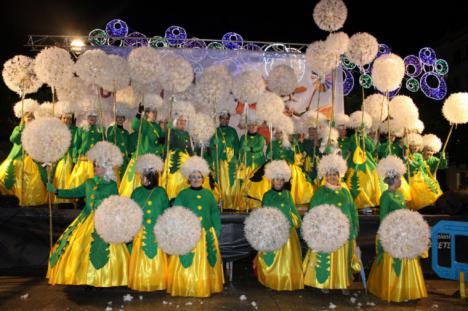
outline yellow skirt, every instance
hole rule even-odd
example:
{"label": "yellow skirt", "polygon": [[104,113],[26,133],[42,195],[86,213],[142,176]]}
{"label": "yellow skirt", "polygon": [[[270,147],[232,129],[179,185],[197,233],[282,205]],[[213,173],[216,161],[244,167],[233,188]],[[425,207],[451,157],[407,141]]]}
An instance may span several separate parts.
{"label": "yellow skirt", "polygon": [[220,161],[220,165],[219,169],[220,173],[219,179],[221,181],[218,186],[221,190],[219,195],[223,202],[223,209],[227,209],[234,210],[238,207],[238,198],[237,189],[235,185],[235,180],[231,185],[230,179],[229,166],[229,162],[222,160],[224,161]]}
{"label": "yellow skirt", "polygon": [[427,292],[421,267],[418,258],[412,259],[402,259],[400,276],[396,275],[393,265],[394,259],[387,253],[383,251],[382,259],[378,265],[375,259],[371,268],[367,283],[367,287],[369,292],[383,300],[398,302],[409,300],[413,300],[428,297]]}
{"label": "yellow skirt", "polygon": [[[8,195],[15,195],[19,201],[19,206],[34,206],[46,204],[48,200],[46,189],[41,177],[41,176],[38,166],[39,164],[35,163],[29,155],[24,155],[24,163],[19,156],[19,158],[14,160],[8,160],[4,161],[0,167],[0,176],[1,184],[0,188],[3,194]],[[13,161],[14,179],[12,187],[8,190],[4,183],[10,161]]]}
{"label": "yellow skirt", "polygon": [[297,165],[293,164],[294,165],[290,165],[291,171],[291,193],[293,200],[296,205],[309,204],[312,198],[314,191],[312,184],[308,182],[304,173],[301,168]]}
{"label": "yellow skirt", "polygon": [[169,151],[169,156],[165,159],[164,169],[161,180],[161,185],[165,189],[170,200],[176,197],[180,191],[188,187],[188,182],[186,177],[184,177],[181,171],[181,167],[186,160],[190,157],[188,153],[182,152],[179,153],[180,159],[179,169],[174,173],[170,173],[171,168],[173,165],[172,161],[175,151]]}
{"label": "yellow skirt", "polygon": [[265,286],[278,291],[285,290],[289,291],[303,289],[304,287],[302,264],[302,258],[300,244],[297,234],[296,229],[292,229],[288,241],[281,249],[274,252],[274,259],[272,264],[268,266],[263,257],[266,254],[260,251],[254,259],[254,266],[259,282]]}
{"label": "yellow skirt", "polygon": [[149,258],[145,253],[143,249],[143,242],[145,231],[143,227],[133,241],[132,251],[130,256],[128,282],[128,287],[135,290],[144,291],[149,291],[164,290],[167,288],[168,272],[168,263],[167,256],[159,247],[154,258]]}
{"label": "yellow skirt", "polygon": [[[13,181],[15,172],[14,168],[14,164],[12,164],[15,161],[12,159],[8,159],[8,158],[4,160],[0,166],[0,194],[3,195],[14,195],[13,187],[12,183],[8,188],[6,184],[8,177],[12,178]],[[11,176],[7,176],[10,175],[11,173]],[[10,166],[11,163],[12,165]]]}
{"label": "yellow skirt", "polygon": [[[54,179],[54,185],[56,189],[67,189],[73,168],[73,163],[71,158],[69,154],[68,154],[57,163],[55,170]],[[64,199],[53,196],[53,203],[70,203],[74,200],[68,199]]]}
{"label": "yellow skirt", "polygon": [[347,185],[352,194],[353,185],[355,187],[357,186],[359,191],[358,195],[355,199],[355,203],[358,209],[378,206],[380,203],[381,189],[381,185],[380,180],[375,169],[371,170],[366,166],[365,171],[357,170],[357,185],[356,185],[353,177],[354,173],[354,169],[350,168],[348,172]]}
{"label": "yellow skirt", "polygon": [[[107,264],[103,267],[99,269],[95,269],[89,258],[92,240],[92,234],[94,230],[94,211],[73,230],[68,239],[68,243],[56,264],[52,268],[49,261],[47,276],[49,280],[49,284],[76,285],[87,285],[99,287],[127,286],[129,253],[127,247],[124,243],[118,244],[109,244],[109,258]],[[57,249],[58,243],[52,249],[51,254]],[[80,219],[78,218],[69,226],[73,226]]]}
{"label": "yellow skirt", "polygon": [[[429,175],[425,177],[422,172],[419,172],[409,178],[409,183],[411,190],[412,196],[412,200],[409,206],[412,209],[418,210],[424,207],[433,205],[435,202],[442,194],[439,184],[436,179]],[[432,187],[428,184],[429,182]]]}
{"label": "yellow skirt", "polygon": [[93,162],[89,160],[84,157],[80,157],[77,162],[72,171],[67,189],[70,189],[75,188],[79,186],[84,183],[87,179],[95,177],[94,176],[94,167]]}
{"label": "yellow skirt", "polygon": [[309,249],[303,262],[304,280],[304,285],[322,289],[346,289],[351,285],[353,277],[351,273],[359,272],[361,268],[361,265],[359,260],[355,253],[355,249],[356,245],[354,240],[351,242],[347,242],[340,248],[334,252],[328,254],[328,265],[321,262],[319,254]]}
{"label": "yellow skirt", "polygon": [[222,262],[221,256],[219,250],[218,241],[214,228],[209,228],[214,238],[215,246],[217,250],[217,259],[214,268],[209,264],[207,256],[208,256],[206,240],[206,232],[202,227],[202,233],[199,241],[193,251],[194,255],[193,261],[190,267],[185,268],[180,261],[179,256],[171,256],[169,260],[169,276],[167,292],[174,296],[208,297],[213,293],[218,293],[223,290],[224,278]]}
{"label": "yellow skirt", "polygon": [[135,189],[141,185],[141,176],[139,173],[135,172],[135,158],[132,158],[129,162],[129,163],[121,180],[119,188],[119,194],[122,196],[131,197],[131,195],[134,189]]}

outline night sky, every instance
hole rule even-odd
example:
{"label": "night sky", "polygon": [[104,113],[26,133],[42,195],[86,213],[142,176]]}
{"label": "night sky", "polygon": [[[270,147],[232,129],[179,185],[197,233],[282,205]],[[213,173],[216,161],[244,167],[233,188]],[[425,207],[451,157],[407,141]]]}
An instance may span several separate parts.
{"label": "night sky", "polygon": [[[17,1],[4,1],[0,4],[2,37],[0,52],[0,64],[16,54],[34,55],[24,46],[28,34],[71,35],[87,35],[93,28],[104,28],[106,23],[113,18],[119,18],[125,20],[133,31],[140,31],[148,36],[163,35],[166,28],[172,25],[179,25],[185,28],[190,35],[200,38],[219,39],[225,33],[231,31],[238,32],[245,40],[260,41],[308,43],[318,39],[325,39],[327,34],[317,28],[312,18],[313,8],[318,1],[284,1],[278,0],[274,1],[221,1],[204,4],[196,3],[202,1],[192,0],[189,5],[179,1],[167,1],[171,7],[155,7],[163,1],[152,1],[153,7],[138,1],[49,1],[43,0]],[[343,30],[350,35],[362,31],[369,32],[380,41],[390,45],[393,51],[402,56],[417,53],[419,49],[425,46],[434,46],[450,37],[468,30],[468,1],[441,0],[439,5],[427,5],[428,1],[377,1],[345,0],[348,10],[348,17]],[[422,96],[413,97],[421,112],[421,118],[431,130],[444,139],[448,129],[448,123],[444,122],[440,112],[442,103],[427,99]],[[0,83],[0,123],[6,125],[0,135],[0,155],[9,151],[8,137],[16,121],[12,116],[11,107],[17,100],[17,96]],[[466,132],[466,125],[458,129],[453,141],[453,154],[455,144],[461,145],[462,132]],[[464,155],[455,156],[458,162],[466,162],[468,155],[466,150]],[[352,112],[353,100],[351,96],[347,112]],[[463,90],[453,89],[449,83],[449,92],[468,90],[468,85]],[[449,59],[449,54],[439,56]],[[347,98],[344,105],[348,105]]]}

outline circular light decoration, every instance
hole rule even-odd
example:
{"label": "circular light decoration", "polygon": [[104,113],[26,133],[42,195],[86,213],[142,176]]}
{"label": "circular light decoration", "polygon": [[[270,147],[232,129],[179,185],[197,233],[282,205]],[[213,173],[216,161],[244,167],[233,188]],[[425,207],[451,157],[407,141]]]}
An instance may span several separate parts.
{"label": "circular light decoration", "polygon": [[108,36],[121,38],[127,36],[128,32],[128,27],[127,23],[122,20],[118,19],[113,19],[106,24],[106,28],[105,29]]}
{"label": "circular light decoration", "polygon": [[449,66],[447,62],[448,61],[446,61],[442,59],[437,59],[435,63],[435,72],[440,75],[445,75],[447,74],[449,70]]}
{"label": "circular light decoration", "polygon": [[380,44],[379,45],[379,50],[378,48],[377,58],[382,55],[384,54],[388,54],[392,53],[391,48],[387,45],[382,43]]}
{"label": "circular light decoration", "polygon": [[215,42],[210,42],[207,46],[208,50],[209,49],[221,50],[224,49],[224,45],[220,42],[219,42],[213,41]]}
{"label": "circular light decoration", "polygon": [[175,46],[181,44],[183,44],[187,38],[187,34],[185,29],[183,27],[177,26],[172,26],[168,28],[167,28],[165,32],[165,37],[167,41],[170,46]]}
{"label": "circular light decoration", "polygon": [[198,62],[202,61],[205,57],[207,52],[206,48],[206,44],[203,40],[196,38],[191,38],[184,42],[183,47],[191,50],[182,50],[182,53],[185,57],[194,62]]}
{"label": "circular light decoration", "polygon": [[341,55],[340,57],[341,59],[341,63],[344,68],[348,70],[351,70],[355,68],[357,66],[349,60],[345,55]]}
{"label": "circular light decoration", "polygon": [[107,40],[108,39],[107,34],[104,30],[100,29],[93,29],[88,35],[88,40],[92,46],[102,46],[106,44]]}
{"label": "circular light decoration", "polygon": [[359,83],[363,88],[367,89],[371,87],[372,85],[372,79],[370,75],[368,74],[362,74],[359,78]]}
{"label": "circular light decoration", "polygon": [[405,71],[406,75],[407,75],[411,77],[418,77],[422,72],[422,67],[420,59],[417,56],[413,55],[409,55],[404,58],[405,67],[406,69]]}
{"label": "circular light decoration", "polygon": [[418,80],[412,77],[406,81],[406,89],[412,92],[416,92],[420,89],[420,85]]}
{"label": "circular light decoration", "polygon": [[436,55],[435,51],[431,48],[430,47],[426,47],[419,50],[419,58],[424,65],[426,65],[433,66],[436,60]]}
{"label": "circular light decoration", "polygon": [[169,46],[166,40],[166,39],[160,36],[155,36],[149,39],[149,46],[155,48],[161,48]]}
{"label": "circular light decoration", "polygon": [[129,34],[128,35],[124,40],[124,45],[127,46],[135,47],[148,46],[148,38],[143,34],[139,32],[133,32]]}
{"label": "circular light decoration", "polygon": [[344,73],[343,80],[343,95],[345,96],[349,95],[354,87],[354,78],[352,72],[349,70],[344,70],[342,67],[341,70],[343,75]]}
{"label": "circular light decoration", "polygon": [[222,38],[222,44],[228,49],[234,50],[239,49],[242,47],[243,43],[243,39],[241,35],[237,33],[233,32],[229,32],[225,34],[224,34]]}
{"label": "circular light decoration", "polygon": [[[441,100],[446,96],[447,92],[447,86],[445,81],[442,76],[439,75],[433,72],[425,72],[420,79],[420,84],[422,92],[428,97],[433,99],[436,100]],[[438,83],[437,87],[433,87],[429,86],[427,79],[431,76],[435,77]]]}

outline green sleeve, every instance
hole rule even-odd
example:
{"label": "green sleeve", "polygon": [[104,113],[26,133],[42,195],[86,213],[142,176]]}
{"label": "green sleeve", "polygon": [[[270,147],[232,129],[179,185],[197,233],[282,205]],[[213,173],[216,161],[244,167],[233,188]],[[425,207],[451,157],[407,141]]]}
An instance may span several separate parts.
{"label": "green sleeve", "polygon": [[356,238],[358,234],[359,230],[359,219],[356,205],[350,192],[348,191],[350,190],[345,189],[346,193],[348,197],[348,201],[350,202],[350,211],[354,234],[353,238]]}
{"label": "green sleeve", "polygon": [[263,152],[263,151],[265,144],[265,138],[263,136],[259,135],[258,134],[258,139],[256,144],[253,147],[253,151],[254,153]]}
{"label": "green sleeve", "polygon": [[367,135],[365,138],[366,151],[370,153],[374,153],[375,149],[375,145],[371,138],[370,139]]}
{"label": "green sleeve", "polygon": [[25,126],[16,126],[13,131],[10,137],[10,142],[14,143],[15,144],[21,144],[21,134],[24,127]]}
{"label": "green sleeve", "polygon": [[62,198],[78,198],[85,197],[86,195],[86,182],[75,188],[69,189],[58,189],[57,192],[57,197]]}
{"label": "green sleeve", "polygon": [[74,162],[76,163],[77,159],[78,161],[80,146],[81,148],[81,129],[79,128],[77,128],[73,139],[73,143],[74,147],[72,157]]}
{"label": "green sleeve", "polygon": [[322,187],[319,187],[313,197],[310,203],[310,208],[312,208],[319,205],[323,204],[323,196],[322,191],[323,193]]}
{"label": "green sleeve", "polygon": [[234,154],[237,155],[239,153],[240,143],[239,138],[237,132],[233,127],[232,129],[233,141],[234,147],[233,145],[234,150]]}
{"label": "green sleeve", "polygon": [[168,196],[165,190],[163,189],[162,188],[161,203],[161,214],[167,209],[169,208],[169,201]]}
{"label": "green sleeve", "polygon": [[184,206],[183,201],[184,201],[183,199],[184,193],[183,191],[179,193],[176,197],[174,201],[173,207],[174,206]]}
{"label": "green sleeve", "polygon": [[380,212],[379,217],[380,215],[380,221],[382,222],[383,219],[387,216],[390,211],[390,204],[391,206],[389,199],[388,194],[384,192],[381,197],[380,200]]}
{"label": "green sleeve", "polygon": [[298,227],[300,227],[301,219],[301,217],[293,201],[291,194],[288,191],[288,202],[290,213],[296,216],[298,220]]}
{"label": "green sleeve", "polygon": [[439,168],[440,169],[446,169],[448,166],[448,161],[447,161],[445,153],[441,153]]}

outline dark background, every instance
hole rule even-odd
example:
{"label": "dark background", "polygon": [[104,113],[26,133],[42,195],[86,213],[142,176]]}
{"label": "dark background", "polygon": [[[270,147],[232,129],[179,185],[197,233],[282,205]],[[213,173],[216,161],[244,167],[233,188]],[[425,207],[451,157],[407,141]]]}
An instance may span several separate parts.
{"label": "dark background", "polygon": [[[0,48],[0,64],[17,54],[35,55],[25,46],[28,34],[51,35],[85,35],[95,28],[103,28],[110,19],[119,18],[125,20],[132,30],[141,32],[149,36],[163,35],[166,28],[172,25],[179,25],[185,28],[190,35],[200,38],[218,39],[226,32],[233,31],[242,35],[245,40],[306,43],[325,38],[327,34],[317,28],[312,18],[312,11],[317,1],[225,1],[211,2],[191,1],[187,3],[176,1],[146,3],[135,1],[20,1],[3,1],[0,5],[2,40]],[[468,59],[468,40],[463,38],[468,34],[468,3],[464,1],[439,1],[436,5],[426,1],[390,1],[353,1],[347,0],[348,17],[343,30],[350,35],[360,31],[370,32],[381,42],[390,45],[394,53],[404,56],[417,53],[421,47],[429,46],[435,49],[439,57],[447,60],[452,69],[458,66],[462,67]],[[435,133],[444,141],[449,127],[441,113],[442,101],[438,102],[427,98],[419,92],[411,95],[418,106],[427,131]],[[11,107],[19,98],[0,82],[0,158],[4,157],[10,147],[8,137],[17,120],[13,116]],[[465,164],[468,157],[468,148],[464,148],[463,139],[466,135],[466,125],[456,129],[448,151],[452,164]],[[356,86],[354,92],[344,100],[347,114],[353,111],[360,105],[360,89]],[[449,70],[448,77],[449,93],[467,90],[466,79],[452,78]],[[45,88],[38,94],[39,99],[50,100],[50,95]],[[450,50],[443,47],[450,43]],[[459,75],[465,76],[464,71]]]}

